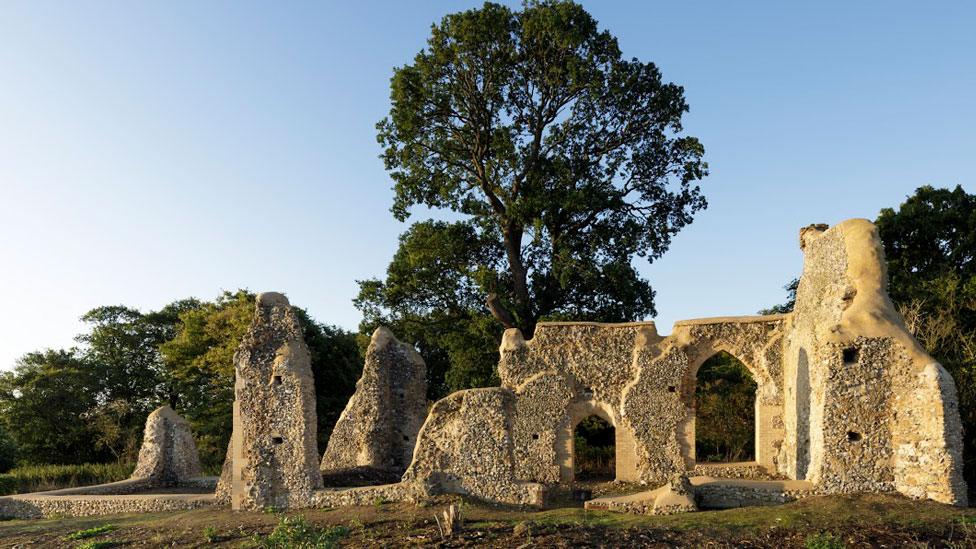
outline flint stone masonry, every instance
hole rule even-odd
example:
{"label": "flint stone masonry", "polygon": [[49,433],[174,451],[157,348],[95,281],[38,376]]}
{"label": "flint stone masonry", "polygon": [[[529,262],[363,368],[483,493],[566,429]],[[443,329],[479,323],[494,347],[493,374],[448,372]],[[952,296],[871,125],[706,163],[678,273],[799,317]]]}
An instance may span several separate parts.
{"label": "flint stone masonry", "polygon": [[355,506],[374,505],[378,502],[388,502],[417,501],[418,495],[409,484],[396,483],[386,485],[317,490],[313,497],[313,507],[324,508],[347,506]]}
{"label": "flint stone masonry", "polygon": [[168,406],[162,406],[151,413],[147,419],[137,464],[131,478],[136,479],[145,478],[151,487],[167,487],[178,486],[202,474],[202,470],[196,445],[193,439],[189,423]]}
{"label": "flint stone masonry", "polygon": [[853,219],[831,228],[813,225],[801,231],[801,247],[805,253],[804,269],[784,346],[784,370],[790,383],[785,408],[786,441],[781,458],[788,477],[811,480],[823,493],[870,491],[896,491],[906,495],[959,505],[966,505],[966,486],[962,476],[962,432],[955,386],[945,369],[929,356],[909,333],[887,294],[887,275],[882,246],[875,227],[867,220]]}
{"label": "flint stone masonry", "polygon": [[413,461],[403,477],[403,482],[411,484],[413,490],[421,496],[455,493],[470,494],[486,500],[519,505],[542,505],[545,500],[545,487],[536,482],[516,480],[514,448],[509,417],[513,415],[514,395],[503,387],[458,391],[437,402],[431,410],[420,433]]}
{"label": "flint stone masonry", "polygon": [[[786,317],[782,316],[721,318],[679,323],[671,337],[659,337],[653,323],[606,324],[588,323],[541,323],[533,340],[525,341],[518,330],[508,330],[503,338],[499,371],[503,386],[472,395],[465,390],[436,404],[422,431],[412,466],[403,479],[428,483],[430,491],[456,491],[506,503],[529,503],[520,492],[499,486],[533,486],[534,492],[544,493],[547,486],[573,482],[573,432],[577,424],[588,415],[598,415],[616,428],[616,480],[658,485],[695,467],[693,397],[697,367],[721,349],[745,358],[758,384],[757,411],[761,429],[757,431],[759,463],[739,466],[741,476],[775,475],[775,457],[782,442],[782,373],[779,346]],[[469,420],[453,417],[456,413],[492,419],[491,428],[473,428]],[[479,402],[480,414],[465,400],[461,407],[455,401],[492,395],[492,405]],[[470,473],[463,470],[476,455],[478,462]]]}
{"label": "flint stone masonry", "polygon": [[695,477],[690,480],[698,505],[704,509],[724,509],[741,507],[778,505],[816,494],[811,483],[804,481],[760,481],[736,479],[717,479],[710,477]]}
{"label": "flint stone masonry", "polygon": [[381,327],[374,331],[366,354],[363,372],[353,395],[335,425],[321,463],[322,473],[359,468],[375,469],[403,474],[412,458],[418,432],[426,416],[426,367],[423,360],[413,347],[397,340],[389,329]]}
{"label": "flint stone masonry", "polygon": [[316,424],[315,395],[308,348],[304,342],[300,322],[288,301],[282,294],[270,292],[257,295],[255,313],[250,327],[235,355],[235,399],[233,407],[233,429],[230,459],[230,496],[232,509],[261,509],[269,507],[306,507],[312,504],[313,491],[322,487],[316,443]]}
{"label": "flint stone masonry", "polygon": [[[500,347],[500,388],[458,392],[436,403],[419,435],[413,462],[403,478],[428,493],[456,492],[507,503],[537,502],[530,494],[544,494],[549,487],[573,482],[573,429],[587,415],[598,415],[616,428],[616,479],[660,487],[676,474],[715,473],[741,479],[780,479],[810,483],[780,496],[751,496],[745,480],[707,485],[703,493],[745,501],[784,500],[801,494],[896,491],[909,496],[964,506],[967,490],[962,478],[961,429],[955,387],[950,376],[915,342],[888,298],[883,250],[875,227],[868,220],[850,220],[835,226],[813,225],[800,231],[805,260],[794,313],[779,315],[715,318],[676,322],[670,336],[659,336],[654,324],[540,323],[528,342],[517,329],[507,330]],[[713,468],[696,463],[694,395],[698,367],[718,351],[727,351],[745,364],[756,383],[756,462]],[[627,505],[646,510],[647,502],[636,499]]]}
{"label": "flint stone masonry", "polygon": [[152,486],[146,478],[131,479],[98,485],[0,497],[0,517],[22,519],[68,516],[81,516],[194,509],[213,505],[215,501],[214,495],[205,492],[214,490],[217,478],[213,477],[196,477],[186,480],[180,485],[190,493],[172,493],[171,489],[164,493],[151,493],[157,486]]}
{"label": "flint stone masonry", "polygon": [[598,498],[584,502],[584,508],[590,510],[603,510],[633,514],[652,515],[666,515],[697,511],[698,507],[692,485],[686,476],[678,474],[667,484],[656,489],[623,496]]}
{"label": "flint stone masonry", "polygon": [[145,513],[196,509],[213,506],[215,497],[211,494],[141,494],[139,495],[105,495],[101,496],[83,495],[74,495],[34,497],[34,495],[12,496],[0,498],[0,517],[24,519],[60,517],[75,517],[129,513]]}
{"label": "flint stone masonry", "polygon": [[[616,480],[659,488],[625,496],[595,499],[586,506],[635,513],[663,514],[705,508],[781,503],[814,494],[890,492],[957,505],[967,504],[962,469],[962,432],[954,380],[913,338],[889,300],[883,250],[875,226],[857,218],[835,226],[811,225],[799,233],[805,261],[792,314],[711,318],[675,322],[671,335],[659,336],[654,323],[540,323],[529,341],[517,329],[506,330],[500,348],[499,387],[458,391],[434,403],[418,432],[424,394],[422,361],[384,329],[374,333],[364,374],[322,461],[322,467],[383,467],[398,470],[410,459],[399,484],[323,490],[316,447],[315,395],[309,356],[297,317],[282,294],[259,294],[254,319],[235,356],[234,430],[217,495],[103,495],[186,478],[193,470],[188,431],[164,409],[149,419],[138,478],[113,486],[0,498],[0,515],[24,517],[187,508],[229,501],[234,509],[356,505],[382,500],[417,501],[438,494],[465,494],[488,501],[542,507],[551,491],[574,483],[574,429],[586,416],[597,415],[615,427]],[[696,462],[694,389],[699,366],[720,350],[742,360],[756,383],[755,462],[715,465]]]}

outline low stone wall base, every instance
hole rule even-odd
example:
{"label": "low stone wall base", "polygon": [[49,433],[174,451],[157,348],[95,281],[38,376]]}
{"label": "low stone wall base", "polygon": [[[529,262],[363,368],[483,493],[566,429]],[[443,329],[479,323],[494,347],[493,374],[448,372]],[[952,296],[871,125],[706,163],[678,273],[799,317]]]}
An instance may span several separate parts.
{"label": "low stone wall base", "polygon": [[214,496],[210,494],[146,494],[142,495],[76,496],[12,496],[0,498],[0,517],[20,519],[63,517],[78,517],[98,515],[186,510],[208,507],[214,505]]}

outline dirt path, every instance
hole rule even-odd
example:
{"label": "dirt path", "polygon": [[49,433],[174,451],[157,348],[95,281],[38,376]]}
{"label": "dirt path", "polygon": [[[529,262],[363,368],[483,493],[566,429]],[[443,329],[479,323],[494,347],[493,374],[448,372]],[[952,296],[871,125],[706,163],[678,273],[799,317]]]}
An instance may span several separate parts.
{"label": "dirt path", "polygon": [[[819,547],[902,547],[920,544],[930,547],[976,547],[976,509],[959,509],[929,502],[915,502],[894,496],[865,495],[861,496],[813,498],[781,506],[703,512],[665,517],[629,516],[570,507],[541,511],[522,511],[469,502],[461,503],[465,526],[457,537],[443,541],[433,517],[456,499],[442,498],[430,505],[390,504],[295,512],[280,516],[273,513],[235,513],[228,510],[203,510],[140,515],[0,522],[0,547],[78,547],[88,541],[115,543],[114,547],[258,547],[262,538],[271,534],[284,516],[303,517],[310,530],[328,533],[339,546],[362,547],[440,546],[447,547],[738,547],[805,547],[810,542],[820,542]],[[112,528],[82,540],[67,539],[71,534],[108,525]]]}

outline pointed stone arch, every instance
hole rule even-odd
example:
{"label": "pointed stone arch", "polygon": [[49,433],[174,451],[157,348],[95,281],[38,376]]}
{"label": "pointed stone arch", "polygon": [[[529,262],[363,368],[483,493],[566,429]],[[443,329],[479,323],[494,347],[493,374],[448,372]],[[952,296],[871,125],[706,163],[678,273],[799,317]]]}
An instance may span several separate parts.
{"label": "pointed stone arch", "polygon": [[[758,384],[752,371],[742,360],[725,350],[719,350],[698,364],[695,370],[695,385],[691,393],[694,412],[692,424],[693,438],[688,441],[693,444],[694,458],[697,464],[714,463],[755,462],[758,430],[756,420],[760,410],[758,395]],[[699,396],[707,399],[712,395],[704,384],[703,367],[716,359],[723,362],[728,361],[744,370],[744,377],[734,385],[726,386],[734,392],[724,395],[718,403],[723,408],[717,416],[712,409],[710,415],[699,407]],[[735,442],[743,444],[742,450],[744,455],[734,457],[727,455],[722,459],[712,460],[710,455],[701,455],[702,433],[711,431],[713,435],[717,432],[714,425],[710,425],[707,419],[720,422],[720,430],[744,435],[732,437]],[[731,407],[732,402],[724,399],[733,395],[744,396],[747,400]],[[737,418],[728,418],[729,414],[738,417],[742,415],[750,416],[746,425]],[[727,373],[713,378],[717,381],[721,379],[727,382],[732,381]],[[723,448],[720,442],[717,448],[711,448],[726,453],[731,449]],[[747,427],[747,432],[737,433],[741,427]],[[732,373],[731,377],[738,378],[738,374]]]}

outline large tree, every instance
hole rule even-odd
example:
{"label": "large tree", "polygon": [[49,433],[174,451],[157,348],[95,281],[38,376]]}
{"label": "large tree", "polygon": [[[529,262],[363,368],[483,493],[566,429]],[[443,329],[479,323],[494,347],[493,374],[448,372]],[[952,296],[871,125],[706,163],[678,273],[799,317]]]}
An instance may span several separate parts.
{"label": "large tree", "polygon": [[[633,268],[635,256],[655,260],[668,249],[672,238],[706,202],[695,182],[707,174],[700,141],[682,134],[681,117],[688,109],[681,86],[664,82],[654,63],[623,59],[616,40],[579,5],[565,1],[528,2],[520,12],[495,4],[447,16],[433,28],[426,48],[409,64],[393,70],[390,115],[377,125],[385,164],[394,181],[393,215],[404,221],[416,207],[447,211],[454,222],[428,222],[407,232],[386,281],[365,281],[358,303],[366,314],[366,325],[417,317],[459,320],[461,332],[482,324],[481,316],[490,314],[501,327],[519,327],[528,338],[541,318],[571,318],[615,321],[641,318],[654,314],[652,287]],[[414,272],[396,272],[413,260],[405,255],[424,246],[429,263]]]}
{"label": "large tree", "polygon": [[89,311],[80,319],[91,328],[75,339],[83,344],[83,363],[97,384],[96,407],[89,411],[88,420],[94,429],[93,444],[98,448],[106,450],[118,461],[130,461],[136,459],[146,415],[163,400],[174,401],[177,390],[165,369],[159,350],[161,344],[174,336],[180,325],[179,314],[183,311],[201,306],[197,300],[190,299],[175,302],[158,311],[144,313],[123,305],[102,306]]}

